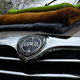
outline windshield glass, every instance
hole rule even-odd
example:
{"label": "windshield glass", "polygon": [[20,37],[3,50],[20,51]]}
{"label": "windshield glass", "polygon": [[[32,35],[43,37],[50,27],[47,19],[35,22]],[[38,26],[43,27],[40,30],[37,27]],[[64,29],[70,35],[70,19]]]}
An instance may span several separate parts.
{"label": "windshield glass", "polygon": [[[80,0],[56,0],[56,1],[51,4],[51,5],[61,3],[65,2],[73,4],[75,4]],[[46,0],[48,1],[50,0]]]}
{"label": "windshield glass", "polygon": [[[48,4],[49,3],[52,2],[51,4],[48,5],[60,4],[59,3],[67,2],[67,3],[76,4],[79,0],[0,0],[0,13],[2,16],[3,14],[7,14],[7,12],[9,9],[24,9],[24,8],[30,8],[31,7],[45,6],[45,4]],[[52,1],[53,1],[53,2]]]}

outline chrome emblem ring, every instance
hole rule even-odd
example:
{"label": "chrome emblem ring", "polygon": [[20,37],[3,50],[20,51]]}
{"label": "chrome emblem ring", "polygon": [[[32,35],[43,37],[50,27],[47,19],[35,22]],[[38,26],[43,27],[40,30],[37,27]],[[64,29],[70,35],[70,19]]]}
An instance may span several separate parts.
{"label": "chrome emblem ring", "polygon": [[[30,60],[36,58],[40,56],[40,53],[38,56],[38,54],[43,48],[46,42],[46,38],[44,36],[38,35],[30,35],[28,36],[27,36],[20,38],[19,43],[18,41],[17,48],[18,54],[20,57],[21,58],[24,60],[27,60],[25,61]],[[36,57],[36,55],[37,55],[37,56]]]}

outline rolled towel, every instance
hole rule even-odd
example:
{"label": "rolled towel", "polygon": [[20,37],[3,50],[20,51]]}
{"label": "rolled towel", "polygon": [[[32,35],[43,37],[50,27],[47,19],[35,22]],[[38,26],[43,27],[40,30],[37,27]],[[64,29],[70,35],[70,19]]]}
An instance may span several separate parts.
{"label": "rolled towel", "polygon": [[22,9],[17,10],[15,9],[10,9],[8,10],[8,14],[14,14],[26,12],[43,12],[50,11],[57,10],[69,7],[71,7],[79,9],[80,7],[80,2],[74,5],[69,3],[64,2],[64,3],[57,4],[55,5],[45,6],[35,7]]}
{"label": "rolled towel", "polygon": [[54,11],[42,12],[36,12],[38,13],[32,12],[33,13],[29,12],[17,14],[11,14],[1,15],[0,18],[0,25],[13,24],[22,24],[33,23],[40,22],[55,23],[63,23],[69,25],[70,25],[76,21],[80,19],[80,9],[76,9],[71,7],[67,7],[69,8],[66,8]]}
{"label": "rolled towel", "polygon": [[80,20],[77,21],[70,25],[68,25],[61,23],[45,23],[39,22],[31,24],[19,24],[5,25],[0,25],[0,31],[38,31],[50,33],[58,34],[62,34],[66,32],[72,28],[73,27],[77,27],[75,26],[80,25]]}

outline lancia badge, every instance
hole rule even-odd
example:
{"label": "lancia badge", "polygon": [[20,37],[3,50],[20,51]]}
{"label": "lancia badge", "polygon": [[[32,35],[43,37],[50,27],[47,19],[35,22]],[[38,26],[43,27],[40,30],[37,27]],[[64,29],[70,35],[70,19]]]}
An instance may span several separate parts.
{"label": "lancia badge", "polygon": [[[17,49],[19,57],[25,61],[33,60],[39,57],[40,56],[39,52],[43,49],[46,42],[46,38],[44,36],[38,35],[28,35],[30,36],[26,36],[21,38],[20,39],[17,45]],[[38,56],[38,54],[39,54],[39,55]]]}

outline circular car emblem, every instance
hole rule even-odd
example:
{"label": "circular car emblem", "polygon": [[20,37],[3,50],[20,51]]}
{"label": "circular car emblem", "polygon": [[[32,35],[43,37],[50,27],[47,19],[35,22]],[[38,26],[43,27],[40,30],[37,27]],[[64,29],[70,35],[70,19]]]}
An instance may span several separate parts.
{"label": "circular car emblem", "polygon": [[17,45],[17,48],[18,54],[20,57],[21,58],[26,60],[30,60],[34,58],[35,58],[35,57],[42,49],[43,48],[46,41],[46,38],[44,36],[36,35],[30,35],[28,36],[22,37],[19,41]]}

